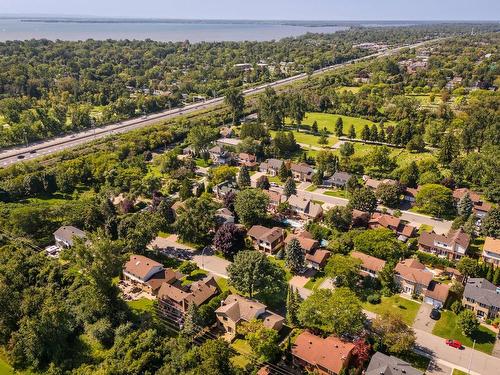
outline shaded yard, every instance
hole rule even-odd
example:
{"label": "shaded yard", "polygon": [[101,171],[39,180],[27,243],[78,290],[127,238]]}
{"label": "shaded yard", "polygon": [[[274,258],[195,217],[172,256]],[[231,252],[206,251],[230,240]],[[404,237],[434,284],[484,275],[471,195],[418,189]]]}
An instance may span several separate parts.
{"label": "shaded yard", "polygon": [[447,339],[454,339],[460,341],[465,346],[472,347],[474,339],[476,340],[475,349],[491,355],[495,341],[495,333],[483,326],[480,326],[478,332],[471,337],[464,336],[458,325],[457,315],[450,311],[443,311],[440,320],[438,320],[432,332],[435,335]]}
{"label": "shaded yard", "polygon": [[242,355],[236,355],[231,358],[231,362],[236,366],[243,368],[250,363],[249,355],[252,355],[252,350],[249,344],[246,340],[242,339],[237,339],[232,342],[230,346],[239,353]]}

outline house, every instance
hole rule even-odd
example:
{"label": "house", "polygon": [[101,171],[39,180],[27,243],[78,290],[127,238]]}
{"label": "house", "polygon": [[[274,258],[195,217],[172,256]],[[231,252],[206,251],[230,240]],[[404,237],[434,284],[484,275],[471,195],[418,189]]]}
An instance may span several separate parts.
{"label": "house", "polygon": [[308,331],[303,331],[296,339],[292,349],[293,362],[296,366],[300,366],[304,368],[309,372],[313,372],[322,375],[337,375],[341,373],[343,369],[348,367],[355,345],[354,344],[334,336],[323,338]]}
{"label": "house", "polygon": [[473,204],[473,212],[478,218],[483,219],[491,209],[492,205],[488,203],[483,201],[479,194],[466,188],[458,188],[453,191],[453,197],[457,205],[463,197],[468,193],[470,198]]}
{"label": "house", "polygon": [[416,259],[411,258],[399,262],[396,266],[394,278],[402,293],[410,295],[421,295],[429,286],[433,278],[433,274],[425,269],[425,266]]}
{"label": "house", "polygon": [[234,223],[235,221],[235,217],[233,213],[228,209],[224,207],[217,210],[216,209],[215,216],[216,220],[219,226],[227,223]]}
{"label": "house", "polygon": [[330,185],[335,186],[339,188],[344,188],[348,181],[352,176],[351,174],[347,173],[348,172],[337,171],[327,180],[325,181],[325,185]]}
{"label": "house", "polygon": [[368,223],[368,229],[386,228],[396,233],[401,241],[406,242],[408,238],[413,237],[414,233],[416,232],[416,228],[410,225],[404,223],[402,220],[391,215],[378,213],[374,213]]}
{"label": "house", "polygon": [[271,211],[275,211],[279,205],[281,203],[286,202],[286,197],[284,196],[280,193],[276,191],[272,190],[263,190],[263,193],[267,195],[269,198],[269,202],[268,209]]}
{"label": "house", "polygon": [[461,272],[454,268],[450,267],[445,267],[445,268],[441,273],[440,275],[449,277],[453,280],[455,280],[459,282],[462,282],[464,278]]}
{"label": "house", "polygon": [[436,308],[441,308],[445,305],[449,295],[449,291],[450,287],[449,285],[442,284],[432,280],[427,289],[423,292],[424,298],[424,302],[429,304]]}
{"label": "house", "polygon": [[224,300],[219,308],[215,311],[218,326],[224,330],[231,341],[234,338],[237,332],[237,327],[242,321],[249,322],[253,320],[261,320],[264,326],[269,329],[273,329],[279,331],[283,326],[285,319],[281,316],[272,312],[268,311],[266,305],[256,301],[235,294],[231,294]]}
{"label": "house", "polygon": [[252,154],[246,153],[239,153],[238,156],[238,162],[240,166],[245,166],[248,168],[254,168],[257,164],[256,160],[256,156]]}
{"label": "house", "polygon": [[364,375],[400,375],[398,374],[407,375],[423,375],[424,373],[414,368],[408,363],[393,356],[389,356],[380,352],[376,352],[372,357],[366,370]]}
{"label": "house", "polygon": [[310,253],[314,251],[319,246],[319,242],[317,240],[313,239],[311,234],[307,231],[303,231],[297,234],[292,234],[290,235],[285,238],[285,244],[288,245],[293,239],[297,239],[299,241],[300,245],[304,250],[306,253]]}
{"label": "house", "polygon": [[180,317],[186,313],[190,304],[194,303],[197,307],[207,302],[219,293],[219,289],[215,280],[212,276],[209,276],[203,280],[197,281],[185,286],[163,282],[159,290],[157,296],[159,300],[159,304],[161,311],[165,314],[176,315]]}
{"label": "house", "polygon": [[470,243],[470,236],[461,229],[456,230],[450,230],[447,235],[439,235],[433,232],[422,232],[418,240],[419,250],[452,260],[459,259],[466,254],[468,248]]}
{"label": "house", "polygon": [[75,238],[85,239],[86,237],[85,232],[73,226],[62,226],[53,233],[56,246],[60,248],[68,248],[73,246]]}
{"label": "house", "polygon": [[315,220],[321,218],[323,214],[323,210],[321,205],[315,203],[308,199],[303,198],[296,195],[291,195],[287,201],[291,210],[297,215],[305,219],[311,219]]}
{"label": "house", "polygon": [[225,196],[231,192],[236,194],[238,190],[237,188],[237,184],[235,182],[226,180],[218,184],[213,187],[213,191],[218,199],[224,199]]}
{"label": "house", "polygon": [[500,240],[492,237],[486,237],[483,248],[482,257],[484,262],[493,264],[497,268],[500,264]]}
{"label": "house", "polygon": [[385,267],[386,263],[385,261],[375,257],[356,251],[352,251],[350,255],[354,258],[361,260],[360,271],[359,273],[363,276],[369,276],[375,278],[377,277],[379,272]]}
{"label": "house", "polygon": [[232,159],[232,154],[224,149],[222,146],[216,145],[208,150],[211,159],[215,165],[221,165],[230,164],[230,163]]}
{"label": "house", "polygon": [[462,303],[464,307],[475,312],[479,319],[493,319],[500,316],[500,287],[497,287],[486,279],[482,278],[469,278],[466,283],[463,295]]}
{"label": "house", "polygon": [[247,233],[247,234],[251,239],[253,243],[256,250],[263,251],[269,254],[273,254],[275,253],[284,246],[285,231],[281,228],[277,227],[269,228],[263,226],[257,225],[253,225]]}
{"label": "house", "polygon": [[292,175],[292,176],[295,180],[304,182],[308,182],[312,181],[312,177],[314,173],[314,171],[312,167],[305,163],[295,164],[297,163],[291,163],[290,168]]}
{"label": "house", "polygon": [[144,291],[153,295],[156,295],[163,283],[173,284],[184,276],[170,268],[164,268],[162,264],[144,256],[135,254],[132,254],[123,268],[123,279],[142,289]]}
{"label": "house", "polygon": [[382,180],[373,179],[367,176],[363,176],[363,178],[365,186],[371,189],[376,190],[381,184],[385,184],[394,185],[398,184],[398,181],[390,179],[386,179]]}
{"label": "house", "polygon": [[305,263],[307,267],[317,270],[319,270],[323,269],[326,265],[329,258],[331,254],[330,251],[329,251],[322,249],[317,249],[310,252],[312,253],[307,253],[305,257]]}
{"label": "house", "polygon": [[267,159],[266,161],[261,163],[259,167],[259,171],[263,173],[267,174],[271,176],[277,176],[284,162],[283,160],[275,159]]}
{"label": "house", "polygon": [[410,203],[412,205],[414,205],[416,201],[416,197],[420,187],[414,188],[409,188],[407,187],[403,193],[403,200]]}

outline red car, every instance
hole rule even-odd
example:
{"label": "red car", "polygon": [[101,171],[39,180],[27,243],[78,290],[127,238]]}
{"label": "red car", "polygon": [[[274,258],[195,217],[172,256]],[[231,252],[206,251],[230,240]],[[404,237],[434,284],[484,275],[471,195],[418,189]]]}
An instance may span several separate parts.
{"label": "red car", "polygon": [[462,347],[461,341],[448,339],[447,341],[446,339],[446,344],[454,348],[456,348],[461,349]]}

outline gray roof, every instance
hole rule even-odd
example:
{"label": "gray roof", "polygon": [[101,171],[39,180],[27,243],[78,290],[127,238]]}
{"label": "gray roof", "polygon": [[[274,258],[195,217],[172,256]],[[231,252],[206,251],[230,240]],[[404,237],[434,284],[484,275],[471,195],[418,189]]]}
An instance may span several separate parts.
{"label": "gray roof", "polygon": [[364,375],[403,375],[401,374],[410,375],[422,375],[424,373],[414,368],[408,363],[393,356],[388,356],[380,352],[376,352],[372,357],[368,367]]}
{"label": "gray roof", "polygon": [[66,242],[71,246],[73,245],[73,240],[71,240],[75,237],[81,238],[85,238],[86,236],[85,232],[73,226],[62,226],[54,232],[54,237],[56,237]]}
{"label": "gray roof", "polygon": [[338,171],[332,175],[331,179],[344,181],[347,182],[350,178],[352,175],[346,172]]}
{"label": "gray roof", "polygon": [[276,169],[280,169],[283,163],[283,160],[275,159],[269,159],[265,161],[267,162],[266,163],[268,167],[269,168]]}
{"label": "gray roof", "polygon": [[488,306],[494,306],[500,309],[500,288],[498,288],[493,284],[487,280],[483,278],[469,278],[465,287],[464,293],[464,297],[472,299],[478,302]]}

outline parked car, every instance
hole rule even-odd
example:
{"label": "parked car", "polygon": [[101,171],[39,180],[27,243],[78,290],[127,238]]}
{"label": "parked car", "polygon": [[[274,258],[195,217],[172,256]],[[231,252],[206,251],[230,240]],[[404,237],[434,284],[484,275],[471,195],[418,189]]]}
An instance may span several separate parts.
{"label": "parked car", "polygon": [[447,341],[446,339],[446,344],[454,348],[461,349],[463,347],[460,341],[456,340],[448,339]]}
{"label": "parked car", "polygon": [[435,308],[433,308],[429,316],[430,316],[431,319],[435,320],[439,320],[441,316],[441,314],[439,310]]}

